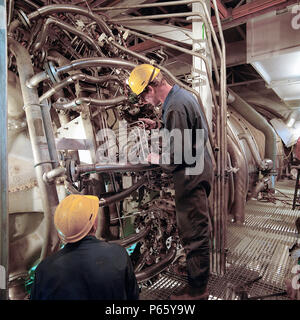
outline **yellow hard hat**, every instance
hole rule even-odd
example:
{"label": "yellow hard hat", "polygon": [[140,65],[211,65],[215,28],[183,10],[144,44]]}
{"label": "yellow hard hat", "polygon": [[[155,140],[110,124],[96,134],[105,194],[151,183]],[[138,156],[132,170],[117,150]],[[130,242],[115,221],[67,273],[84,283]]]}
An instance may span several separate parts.
{"label": "yellow hard hat", "polygon": [[81,195],[72,194],[63,199],[57,207],[55,211],[54,218],[54,223],[60,237],[62,241],[66,243],[70,242],[74,242],[78,241],[87,235],[91,229],[94,223],[98,213],[99,205],[99,200],[97,196],[93,196]]}
{"label": "yellow hard hat", "polygon": [[128,82],[129,85],[132,91],[137,95],[141,94],[149,83],[159,74],[160,71],[161,70],[149,64],[142,64],[137,66],[132,70],[132,71],[129,77]]}

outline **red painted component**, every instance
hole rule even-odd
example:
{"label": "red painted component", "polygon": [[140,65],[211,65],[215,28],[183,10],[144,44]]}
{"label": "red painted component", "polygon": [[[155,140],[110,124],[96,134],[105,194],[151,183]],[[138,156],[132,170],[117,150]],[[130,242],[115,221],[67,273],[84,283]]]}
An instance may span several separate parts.
{"label": "red painted component", "polygon": [[233,19],[237,19],[243,16],[244,16],[255,13],[282,3],[287,2],[287,0],[257,0],[250,3],[240,6],[239,8],[233,9],[232,14]]}
{"label": "red painted component", "polygon": [[[229,11],[224,5],[221,0],[216,0],[219,13],[220,13],[221,19],[225,19],[229,17],[230,15]],[[211,0],[211,4],[213,8],[213,3]]]}
{"label": "red painted component", "polygon": [[[289,5],[296,4],[300,0],[255,0],[252,2],[241,6],[235,9],[227,8],[224,6],[221,0],[217,0],[218,9],[221,17],[221,21],[225,19],[228,21],[222,21],[222,27],[224,30],[234,26],[240,24],[247,22],[247,20],[259,15],[264,14],[272,10],[282,9]],[[154,46],[154,42],[148,40],[144,42],[131,47],[130,49],[137,52],[142,52],[151,48]],[[217,25],[215,17],[212,17],[212,22],[215,28]],[[186,27],[187,29],[191,29],[192,25]],[[164,39],[165,42],[169,40]]]}
{"label": "red painted component", "polygon": [[[250,19],[255,17],[266,13],[273,10],[279,10],[284,8],[290,5],[298,3],[298,0],[256,0],[252,2],[241,6],[237,8],[232,10],[232,14],[227,21],[222,21],[222,27],[224,30],[246,22]],[[215,17],[212,17],[213,26],[217,27],[216,19]]]}

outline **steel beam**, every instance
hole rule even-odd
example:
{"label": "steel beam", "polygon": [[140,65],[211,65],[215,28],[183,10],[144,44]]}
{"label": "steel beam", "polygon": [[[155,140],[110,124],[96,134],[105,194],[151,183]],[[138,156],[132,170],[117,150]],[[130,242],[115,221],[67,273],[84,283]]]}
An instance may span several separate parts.
{"label": "steel beam", "polygon": [[[298,0],[272,0],[267,1],[261,0],[257,0],[252,2],[233,9],[231,16],[227,17],[225,21],[222,18],[222,29],[225,30],[232,28],[245,23],[250,19],[267,13],[271,11],[280,10],[285,8],[288,6],[298,3]],[[215,17],[212,17],[213,24],[216,28],[216,21]]]}
{"label": "steel beam", "polygon": [[[217,8],[219,11],[219,13],[222,19],[225,19],[229,17],[230,16],[230,12],[229,11],[226,7],[221,0],[216,0],[217,4],[218,8]],[[211,1],[211,6],[214,7],[213,5],[213,1]]]}

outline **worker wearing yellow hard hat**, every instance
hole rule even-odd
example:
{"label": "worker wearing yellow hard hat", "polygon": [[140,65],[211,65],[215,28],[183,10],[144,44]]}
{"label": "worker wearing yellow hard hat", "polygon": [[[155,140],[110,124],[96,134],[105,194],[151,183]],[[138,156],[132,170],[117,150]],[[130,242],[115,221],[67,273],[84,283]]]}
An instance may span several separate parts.
{"label": "worker wearing yellow hard hat", "polygon": [[98,220],[99,200],[97,196],[81,195],[68,195],[56,208],[54,216],[54,223],[60,238],[65,244],[62,249],[45,258],[37,267],[35,273],[35,278],[31,289],[30,300],[137,300],[139,297],[139,290],[131,261],[125,248],[117,244],[111,243],[97,239],[95,236],[98,224]]}
{"label": "worker wearing yellow hard hat", "polygon": [[[177,84],[171,85],[159,69],[149,64],[142,64],[135,67],[130,74],[128,83],[132,91],[138,96],[141,103],[161,108],[163,131],[170,134],[181,133],[181,140],[175,139],[164,139],[168,147],[160,154],[150,153],[146,159],[153,164],[159,164],[163,171],[173,174],[175,194],[176,217],[178,233],[186,253],[186,273],[188,277],[188,286],[175,294],[171,295],[169,299],[180,300],[201,300],[209,298],[207,288],[210,270],[209,243],[209,215],[208,198],[211,189],[213,173],[211,159],[206,144],[208,137],[208,129],[205,116],[194,96],[188,91]],[[153,118],[143,120],[146,129],[152,129]],[[179,150],[183,150],[180,158],[184,160],[179,163],[175,160],[178,155]],[[187,154],[197,155],[191,161],[185,158]],[[200,130],[202,134],[201,139],[196,138]],[[163,161],[164,157],[170,162]]]}
{"label": "worker wearing yellow hard hat", "polygon": [[160,72],[160,69],[157,68],[149,64],[141,64],[134,68],[129,77],[128,82],[129,85],[131,89],[136,95],[140,95],[145,89],[148,85],[148,84],[152,82]]}
{"label": "worker wearing yellow hard hat", "polygon": [[63,201],[59,204],[55,212],[54,219],[54,223],[57,230],[58,234],[62,241],[66,243],[70,243],[75,242],[80,240],[87,235],[93,226],[96,220],[98,214],[99,204],[99,200],[97,196],[92,196],[70,195]]}

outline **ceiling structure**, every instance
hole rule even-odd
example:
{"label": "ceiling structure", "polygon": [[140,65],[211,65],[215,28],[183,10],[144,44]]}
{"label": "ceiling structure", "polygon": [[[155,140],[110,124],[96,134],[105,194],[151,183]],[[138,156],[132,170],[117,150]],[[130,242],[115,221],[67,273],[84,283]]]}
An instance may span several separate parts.
{"label": "ceiling structure", "polygon": [[[222,24],[226,46],[227,84],[230,87],[235,87],[241,85],[264,84],[265,80],[261,76],[247,61],[247,22],[252,21],[253,19],[272,12],[278,14],[284,13],[297,4],[298,0],[255,0],[251,1],[243,0],[217,0],[218,8]],[[192,41],[192,24],[191,17],[179,16],[179,13],[186,13],[191,12],[191,4],[185,4],[183,3],[192,1],[176,1],[182,4],[174,6],[165,6],[165,2],[177,2],[164,0],[158,1],[153,0],[147,1],[138,0],[112,1],[96,1],[88,1],[92,10],[96,12],[103,12],[103,7],[120,7],[120,10],[105,10],[105,13],[111,21],[120,23],[124,26],[144,34],[149,34],[153,37],[191,49]],[[135,37],[129,46],[131,50],[151,56],[151,53],[155,52],[168,55],[166,65],[174,74],[178,76],[182,73],[188,73],[192,60],[191,56],[165,48],[162,45],[150,40]],[[212,21],[217,33],[217,26],[213,1],[206,1],[207,4],[211,4],[211,8]],[[74,1],[81,5],[87,5],[87,1]],[[141,7],[149,4],[153,4],[153,7]],[[176,62],[181,61],[180,67]]]}
{"label": "ceiling structure", "polygon": [[[300,43],[299,30],[291,22],[298,23],[296,14],[300,9],[299,0],[216,0],[221,21],[226,48],[226,72],[227,86],[240,94],[249,103],[256,107],[259,112],[259,107],[266,107],[279,115],[282,120],[277,120],[273,125],[279,135],[283,138],[282,131],[292,137],[287,145],[292,145],[299,134],[298,127],[291,134],[288,123],[291,116],[295,121],[300,120]],[[109,21],[119,24],[132,31],[125,44],[130,50],[141,53],[163,65],[182,81],[189,82],[193,63],[193,56],[163,45],[163,42],[191,50],[193,47],[193,18],[190,12],[196,12],[191,1],[181,1],[149,0],[99,1],[91,1],[92,10],[96,12],[105,12]],[[211,14],[211,21],[218,36],[217,19],[213,1],[205,0],[207,7]],[[154,41],[154,38],[163,41],[159,43]],[[121,7],[117,11],[111,7]],[[220,62],[217,57],[217,64],[220,68]],[[170,4],[177,4],[172,6],[165,5]]]}
{"label": "ceiling structure", "polygon": [[[153,41],[154,38],[170,44],[174,44],[187,49],[192,49],[192,40],[193,36],[192,25],[193,20],[191,15],[192,5],[196,0],[180,0],[176,1],[164,0],[36,0],[24,0],[21,5],[31,9],[37,9],[43,5],[56,4],[71,4],[86,7],[93,12],[106,16],[105,20],[129,29],[138,34],[129,34],[128,38],[124,41],[126,46],[131,50],[145,55],[160,62],[176,76],[184,80],[185,75],[190,73],[192,62],[192,56]],[[227,87],[250,86],[265,88],[265,84],[274,89],[274,82],[270,83],[273,79],[268,82],[268,77],[256,67],[254,59],[249,59],[249,23],[270,14],[276,17],[286,13],[298,4],[300,0],[216,0],[221,21],[226,45]],[[211,13],[211,19],[216,32],[218,31],[214,5],[212,0],[204,0]],[[275,96],[282,98],[279,90],[275,90]],[[139,33],[149,38],[138,37]],[[298,79],[293,73],[293,80]],[[284,41],[284,35],[279,42]],[[278,83],[281,79],[275,79]]]}

